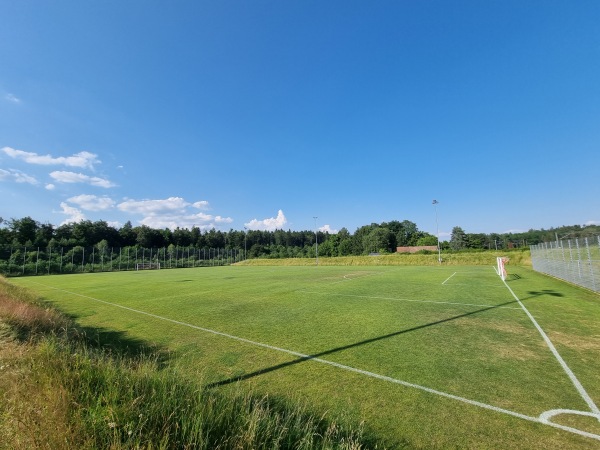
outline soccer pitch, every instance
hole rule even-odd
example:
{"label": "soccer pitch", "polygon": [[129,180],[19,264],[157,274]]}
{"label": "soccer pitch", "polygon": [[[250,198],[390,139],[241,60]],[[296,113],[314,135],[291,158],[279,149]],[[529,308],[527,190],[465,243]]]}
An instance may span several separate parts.
{"label": "soccer pitch", "polygon": [[454,267],[331,267],[230,266],[224,267],[30,277],[10,280],[34,291],[96,334],[101,342],[113,338],[146,343],[167,351],[186,376],[195,376],[212,389],[237,389],[239,385],[259,393],[295,399],[311,405],[316,414],[328,413],[363,423],[392,446],[424,448],[596,448],[600,447],[600,296],[520,267],[508,267],[509,277],[504,283],[491,266]]}

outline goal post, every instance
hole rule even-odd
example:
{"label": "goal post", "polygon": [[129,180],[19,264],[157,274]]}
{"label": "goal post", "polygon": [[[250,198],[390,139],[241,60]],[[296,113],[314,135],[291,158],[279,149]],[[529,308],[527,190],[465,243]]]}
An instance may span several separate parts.
{"label": "goal post", "polygon": [[507,276],[506,265],[508,263],[509,259],[508,257],[497,257],[497,273],[501,278],[502,280],[506,280]]}
{"label": "goal post", "polygon": [[137,263],[136,266],[136,270],[149,270],[160,269],[162,264],[158,263]]}

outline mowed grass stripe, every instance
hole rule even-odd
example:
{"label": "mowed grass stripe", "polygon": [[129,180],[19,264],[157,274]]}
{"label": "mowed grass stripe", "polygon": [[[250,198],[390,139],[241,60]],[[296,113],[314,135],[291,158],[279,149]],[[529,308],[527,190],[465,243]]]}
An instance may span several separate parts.
{"label": "mowed grass stripe", "polygon": [[[164,271],[140,274],[98,274],[87,278],[83,275],[42,278],[56,287],[74,285],[73,291],[94,297],[100,293],[119,304],[135,309],[137,303],[150,313],[250,340],[292,350],[306,356],[327,352],[327,361],[421,386],[535,417],[544,411],[557,408],[584,409],[585,405],[577,395],[526,317],[497,305],[514,300],[506,290],[479,290],[479,286],[498,280],[491,268],[471,270],[467,279],[481,277],[468,292],[459,286],[441,286],[441,282],[457,270],[409,270],[381,268],[375,276],[364,276],[355,268],[278,268],[269,270],[237,267]],[[353,290],[377,296],[398,295],[434,298],[440,292],[452,299],[479,298],[496,308],[478,308],[467,305],[401,304],[397,301],[344,298],[343,294]],[[48,294],[55,302],[91,323],[96,316],[118,329],[123,318],[103,307],[91,307],[83,302],[67,300]],[[169,338],[170,329],[157,324],[136,328],[128,317],[127,332],[151,340],[160,340],[177,352],[177,346],[192,346],[195,338],[180,336]],[[295,374],[286,387],[297,391],[298,379],[306,370],[300,362],[292,372],[288,368],[252,378],[267,390],[286,391],[285,374]],[[273,358],[272,364],[265,355],[259,364],[239,349],[234,370],[237,376],[255,372],[281,364],[281,358]],[[530,283],[523,297],[533,311],[547,296],[543,290]],[[355,272],[359,275],[347,282],[338,283],[346,274]],[[373,398],[363,399],[364,408],[382,394],[373,392]],[[319,294],[308,295],[302,290],[318,287]],[[167,301],[169,289],[175,295],[173,301]],[[318,391],[318,386],[307,387],[309,392]],[[206,361],[218,358],[205,353]],[[552,316],[547,309],[542,309],[549,320]],[[528,277],[515,281],[517,287]],[[316,405],[325,400],[312,398]],[[232,378],[230,371],[221,378]],[[412,417],[399,414],[408,422]],[[322,290],[329,291],[331,296],[323,295]],[[328,380],[322,379],[321,384],[328,385]]]}

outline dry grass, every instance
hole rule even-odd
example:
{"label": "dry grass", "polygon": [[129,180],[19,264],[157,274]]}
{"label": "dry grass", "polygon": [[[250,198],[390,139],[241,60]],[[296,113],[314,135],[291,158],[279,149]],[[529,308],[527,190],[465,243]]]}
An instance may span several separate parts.
{"label": "dry grass", "polygon": [[[421,254],[392,253],[370,256],[319,257],[318,264],[323,266],[439,266],[438,253]],[[442,253],[443,266],[487,265],[496,266],[496,257],[509,255],[510,260],[509,265],[531,267],[531,257],[528,249],[520,250],[506,251],[464,251],[452,253]],[[237,265],[268,266],[312,266],[316,264],[315,258],[260,258],[242,261]]]}
{"label": "dry grass", "polygon": [[42,346],[36,344],[44,334],[59,334],[68,329],[69,321],[58,312],[41,306],[25,290],[7,283],[4,279],[0,279],[0,393],[3,400],[0,406],[0,449],[20,449],[45,448],[60,449],[67,448],[67,435],[72,433],[68,417],[69,397],[58,381],[45,376],[43,371],[36,370],[35,361],[39,359],[40,352],[44,351]]}
{"label": "dry grass", "polygon": [[5,279],[0,277],[0,317],[4,322],[21,333],[26,331],[29,336],[41,333],[58,333],[69,328],[69,323],[68,319],[56,311],[42,306],[38,303],[36,299],[23,289],[8,283]]}
{"label": "dry grass", "polygon": [[46,377],[43,372],[35,371],[36,365],[32,362],[39,356],[40,348],[30,344],[20,344],[4,340],[0,352],[0,390],[3,400],[0,410],[3,418],[0,422],[0,449],[67,449],[73,441],[69,436],[74,436],[73,426],[69,418],[69,395],[57,380]]}

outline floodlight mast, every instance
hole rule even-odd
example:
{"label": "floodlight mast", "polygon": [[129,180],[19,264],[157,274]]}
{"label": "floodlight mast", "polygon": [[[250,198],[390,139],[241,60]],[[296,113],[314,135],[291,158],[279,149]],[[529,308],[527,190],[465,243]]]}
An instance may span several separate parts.
{"label": "floodlight mast", "polygon": [[432,203],[434,207],[436,220],[437,243],[438,253],[438,261],[440,265],[442,261],[441,254],[440,242],[439,235],[439,231],[438,218],[437,207],[438,201],[434,199]]}
{"label": "floodlight mast", "polygon": [[318,243],[317,224],[317,216],[313,216],[313,217],[315,221],[315,244],[316,260],[316,264],[318,267]]}
{"label": "floodlight mast", "polygon": [[247,258],[247,249],[246,251],[247,245],[246,243],[247,239],[247,231],[248,231],[247,227],[244,227],[245,232],[244,233],[244,260],[248,259]]}

